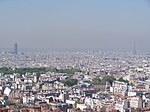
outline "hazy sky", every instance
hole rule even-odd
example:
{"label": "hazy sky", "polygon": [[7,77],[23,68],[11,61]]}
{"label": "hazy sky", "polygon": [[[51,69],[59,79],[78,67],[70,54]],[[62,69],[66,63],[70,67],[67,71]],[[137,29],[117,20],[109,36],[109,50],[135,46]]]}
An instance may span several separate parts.
{"label": "hazy sky", "polygon": [[150,51],[150,4],[149,0],[0,0],[0,48],[12,47],[15,42],[17,42],[21,48],[47,48],[52,49],[56,48],[67,49],[82,49],[119,50],[132,50],[134,41],[136,41],[137,49],[142,50]]}

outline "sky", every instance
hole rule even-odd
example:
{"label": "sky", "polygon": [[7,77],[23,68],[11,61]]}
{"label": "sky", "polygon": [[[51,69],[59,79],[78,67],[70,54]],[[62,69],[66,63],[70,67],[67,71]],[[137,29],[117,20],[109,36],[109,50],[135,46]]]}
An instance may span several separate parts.
{"label": "sky", "polygon": [[134,41],[136,44],[136,49],[140,51],[150,51],[150,1],[148,0],[0,0],[0,48],[12,48],[14,43],[18,43],[20,48],[24,48],[51,49],[100,49],[98,50],[133,51]]}

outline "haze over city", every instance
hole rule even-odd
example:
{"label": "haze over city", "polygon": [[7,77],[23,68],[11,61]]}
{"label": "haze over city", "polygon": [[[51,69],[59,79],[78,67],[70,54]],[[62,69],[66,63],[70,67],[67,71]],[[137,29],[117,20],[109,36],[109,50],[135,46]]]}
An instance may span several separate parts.
{"label": "haze over city", "polygon": [[150,112],[150,43],[150,1],[148,0],[0,0],[0,112]]}
{"label": "haze over city", "polygon": [[122,1],[118,0],[56,0],[43,0],[45,1],[37,0],[0,0],[0,48],[12,48],[14,43],[18,43],[21,48],[36,49],[95,49],[104,50],[127,51],[132,51],[134,42],[136,42],[136,46],[139,51],[150,51],[150,43],[149,45],[150,37],[150,2],[147,0],[126,0]]}

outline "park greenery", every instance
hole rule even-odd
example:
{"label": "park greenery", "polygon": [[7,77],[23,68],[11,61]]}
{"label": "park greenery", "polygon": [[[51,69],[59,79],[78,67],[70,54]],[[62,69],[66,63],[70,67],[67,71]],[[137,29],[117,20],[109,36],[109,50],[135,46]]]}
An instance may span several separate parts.
{"label": "park greenery", "polygon": [[116,78],[112,76],[105,76],[102,78],[102,82],[109,82],[112,86],[113,81],[117,79]]}
{"label": "park greenery", "polygon": [[36,73],[34,72],[41,73],[51,72],[60,73],[75,74],[77,72],[81,72],[81,70],[72,68],[70,69],[60,69],[48,67],[46,68],[47,67],[35,68],[13,68],[7,67],[3,67],[1,68],[0,69],[0,73],[9,74],[18,73],[22,74],[27,73]]}
{"label": "park greenery", "polygon": [[69,78],[70,79],[66,79],[61,82],[68,86],[71,87],[78,84],[78,80],[77,79]]}
{"label": "park greenery", "polygon": [[[112,86],[112,84],[114,80],[115,82],[116,78],[112,76],[104,76],[102,79],[98,77],[93,78],[92,81],[94,83],[106,82],[106,81],[110,83]],[[116,80],[118,81],[128,83],[130,82],[128,80],[124,80],[121,76],[119,79]]]}
{"label": "park greenery", "polygon": [[112,86],[113,81],[117,79],[116,78],[112,76],[104,76],[102,79],[98,77],[93,78],[92,81],[94,83],[107,82],[109,82]]}
{"label": "park greenery", "polygon": [[96,77],[92,79],[92,82],[95,83],[100,83],[102,80],[100,78]]}
{"label": "park greenery", "polygon": [[106,82],[106,81],[110,83],[112,83],[115,79],[116,81],[116,78],[112,76],[106,76],[102,78],[102,82]]}
{"label": "park greenery", "polygon": [[91,81],[89,80],[83,80],[84,83],[91,83]]}
{"label": "park greenery", "polygon": [[127,80],[125,80],[121,77],[117,80],[121,82],[129,83],[129,81]]}

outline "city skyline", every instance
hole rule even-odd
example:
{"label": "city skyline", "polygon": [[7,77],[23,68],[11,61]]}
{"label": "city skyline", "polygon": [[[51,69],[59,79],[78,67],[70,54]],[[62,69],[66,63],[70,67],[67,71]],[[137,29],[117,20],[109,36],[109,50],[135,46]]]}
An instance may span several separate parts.
{"label": "city skyline", "polygon": [[67,0],[57,2],[55,1],[49,1],[41,2],[40,0],[22,1],[17,0],[7,1],[2,0],[0,3],[0,15],[2,15],[0,19],[0,25],[1,23],[0,32],[0,48],[11,48],[13,44],[17,42],[22,48],[33,49],[81,49],[97,49],[101,50],[118,51],[133,51],[133,45],[136,41],[136,47],[137,51],[150,51],[149,39],[150,35],[150,14],[149,16],[150,8],[150,3],[146,0],[141,1],[137,0],[129,1],[131,0],[121,1],[118,0],[114,1],[109,0],[103,1],[96,0],[94,1],[87,0],[79,1],[80,0],[72,1],[65,1]]}
{"label": "city skyline", "polygon": [[149,45],[150,37],[150,2],[146,0],[65,0],[0,0],[0,82],[0,112],[74,112],[146,112],[150,111],[150,43]]}

